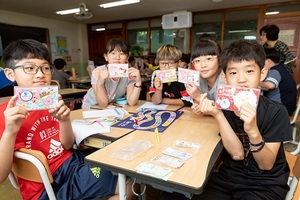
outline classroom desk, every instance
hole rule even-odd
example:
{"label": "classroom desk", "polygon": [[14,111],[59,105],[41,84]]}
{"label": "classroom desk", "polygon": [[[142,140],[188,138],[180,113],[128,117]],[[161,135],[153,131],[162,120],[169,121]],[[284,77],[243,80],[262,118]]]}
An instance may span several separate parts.
{"label": "classroom desk", "polygon": [[61,89],[59,90],[59,94],[61,94],[63,98],[77,98],[77,97],[82,99],[85,94],[86,94],[88,90],[86,89],[78,89],[68,88],[64,88],[66,89]]}
{"label": "classroom desk", "polygon": [[0,100],[0,104],[4,103],[5,102],[11,98],[11,96],[7,96],[5,97],[1,97]]}
{"label": "classroom desk", "polygon": [[[85,146],[88,146],[96,148],[101,148],[113,142],[127,134],[133,131],[133,129],[128,129],[115,127],[111,127],[111,132],[107,133],[103,133],[95,135],[93,135],[84,140],[83,142]],[[71,121],[75,120],[76,119],[83,119],[82,112],[83,111],[92,110],[94,109],[77,109],[79,110],[75,110],[71,111],[70,117]]]}
{"label": "classroom desk", "polygon": [[[137,130],[132,132],[116,141],[110,145],[91,154],[86,157],[86,162],[92,165],[106,168],[114,172],[119,173],[120,199],[126,199],[125,180],[125,175],[137,179],[137,182],[151,185],[158,189],[170,192],[174,192],[174,191],[182,193],[189,197],[193,194],[198,194],[202,193],[203,188],[215,165],[223,149],[222,143],[218,134],[219,132],[217,125],[212,123],[205,123],[200,119],[199,121],[177,120],[160,135],[160,143],[157,142],[155,134],[150,132]],[[193,157],[188,160],[178,169],[172,169],[173,175],[166,181],[153,177],[137,173],[135,169],[141,162],[150,162],[151,159],[157,155],[161,155],[163,150],[168,147],[171,147],[183,151],[192,153]],[[141,155],[130,161],[125,161],[112,158],[110,155],[117,150],[125,147],[137,140],[148,140],[154,145],[147,150]],[[178,148],[173,145],[176,140],[182,140],[200,143],[201,147],[198,150]]]}
{"label": "classroom desk", "polygon": [[207,123],[212,123],[216,124],[216,120],[211,116],[206,116],[202,114],[200,115],[195,114],[192,110],[191,107],[183,107],[178,110],[183,112],[183,114],[177,119],[181,120],[196,121],[196,122],[199,121]]}
{"label": "classroom desk", "polygon": [[[125,105],[124,108],[130,113],[135,114],[133,113],[137,113],[139,112],[138,108],[143,105],[143,104],[147,102],[148,101],[143,100],[139,100],[137,104],[134,106]],[[180,110],[178,109],[182,108],[182,106],[172,105],[168,105],[166,109],[165,110],[175,111],[176,110]]]}
{"label": "classroom desk", "polygon": [[83,89],[87,89],[91,88],[91,79],[89,78],[78,78],[77,80],[73,81],[68,81],[68,83],[70,83],[72,88],[74,89],[76,88]]}

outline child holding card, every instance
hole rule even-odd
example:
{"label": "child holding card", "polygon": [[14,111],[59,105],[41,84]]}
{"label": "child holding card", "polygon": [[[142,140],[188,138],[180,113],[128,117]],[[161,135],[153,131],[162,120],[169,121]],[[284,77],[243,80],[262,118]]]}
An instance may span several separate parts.
{"label": "child holding card", "polygon": [[172,45],[164,45],[157,50],[156,58],[159,64],[160,70],[154,71],[152,75],[150,89],[149,93],[154,104],[161,104],[159,103],[167,104],[180,105],[191,106],[191,99],[187,93],[184,84],[177,81],[177,74],[178,62],[181,57],[182,53],[180,49]]}
{"label": "child holding card", "polygon": [[193,105],[197,107],[201,92],[202,93],[207,93],[207,97],[212,100],[215,100],[218,85],[224,83],[222,79],[221,74],[222,70],[221,70],[219,62],[219,58],[221,53],[221,49],[219,45],[216,41],[210,39],[204,38],[198,41],[194,46],[191,53],[191,59],[194,66],[196,70],[200,72],[200,85],[197,87],[193,82],[189,82],[186,86],[188,94],[194,99],[195,105]]}
{"label": "child holding card", "polygon": [[[142,82],[139,70],[135,68],[129,68],[127,63],[128,59],[128,49],[126,44],[123,40],[119,39],[112,39],[107,43],[104,55],[108,65],[104,65],[100,66],[93,70],[92,75],[91,82],[92,86],[84,97],[82,108],[89,108],[92,106],[98,105],[100,107],[107,107],[108,103],[117,101],[116,99],[126,96],[127,103],[132,106],[136,104],[139,98],[140,93],[142,85]],[[125,65],[127,66],[125,69]]]}
{"label": "child holding card", "polygon": [[[19,93],[17,93],[8,101],[0,105],[0,161],[1,165],[0,170],[0,184],[5,181],[12,168],[14,151],[23,148],[38,150],[45,154],[55,183],[55,194],[57,199],[94,199],[108,197],[118,198],[117,176],[113,175],[110,171],[98,168],[98,173],[93,173],[91,169],[96,168],[84,163],[84,153],[72,149],[74,142],[74,135],[71,124],[70,117],[70,110],[64,103],[60,95],[56,107],[46,110],[28,110],[21,106],[15,106]],[[13,41],[7,46],[3,52],[3,63],[5,67],[5,75],[12,81],[16,81],[19,87],[27,88],[33,86],[40,87],[50,86],[53,69],[50,64],[50,59],[51,55],[47,48],[41,43],[37,41],[29,39]],[[48,199],[48,197],[43,184],[33,182],[18,178],[20,189],[23,199],[27,200],[36,199]],[[131,184],[128,184],[129,199],[133,197],[131,190]],[[42,95],[47,95],[46,92]]]}

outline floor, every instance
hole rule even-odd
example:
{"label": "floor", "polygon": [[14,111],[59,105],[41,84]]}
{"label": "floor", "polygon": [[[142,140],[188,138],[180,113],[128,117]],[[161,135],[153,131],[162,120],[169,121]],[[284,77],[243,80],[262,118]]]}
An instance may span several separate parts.
{"label": "floor", "polygon": [[[9,180],[8,179],[2,184],[0,184],[0,192],[1,200],[22,200],[21,195],[20,195],[18,190],[17,190],[11,185]],[[150,186],[147,186],[146,195],[146,199],[149,200],[155,200],[159,198],[160,191],[155,189]],[[292,151],[295,149],[295,145],[287,143],[285,145],[285,149],[288,151]],[[300,139],[300,128],[298,128],[299,132],[298,130],[297,136],[298,142]],[[145,198],[142,199],[145,200]]]}

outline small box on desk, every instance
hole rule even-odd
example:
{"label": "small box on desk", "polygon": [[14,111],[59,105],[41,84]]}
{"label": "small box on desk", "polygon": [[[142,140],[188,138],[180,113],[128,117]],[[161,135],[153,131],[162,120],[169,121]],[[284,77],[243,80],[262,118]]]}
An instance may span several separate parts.
{"label": "small box on desk", "polygon": [[105,139],[97,137],[94,135],[90,137],[89,137],[85,139],[84,138],[83,145],[95,148],[102,148],[112,143],[112,141],[110,140]]}

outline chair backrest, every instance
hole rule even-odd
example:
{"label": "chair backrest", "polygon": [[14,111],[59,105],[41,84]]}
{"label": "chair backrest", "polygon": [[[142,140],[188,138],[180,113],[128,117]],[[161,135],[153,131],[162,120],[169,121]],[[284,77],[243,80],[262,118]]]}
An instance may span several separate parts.
{"label": "chair backrest", "polygon": [[12,183],[12,185],[18,189],[18,187],[14,186],[17,184],[16,183],[14,179],[15,177],[19,177],[26,180],[36,182],[43,183],[47,192],[49,199],[53,200],[56,199],[55,196],[51,183],[53,182],[53,178],[48,164],[47,159],[43,153],[39,151],[23,148],[22,148],[20,149],[14,153],[15,159],[14,157],[15,161],[13,164],[12,169],[12,174],[10,174],[9,178]]}
{"label": "chair backrest", "polygon": [[288,152],[286,152],[286,157],[291,170],[290,176],[292,178],[289,185],[290,186],[290,190],[287,194],[286,196],[286,200],[299,200],[300,198],[300,182],[299,184],[300,178],[300,155],[296,156],[293,155]]}
{"label": "chair backrest", "polygon": [[60,88],[61,90],[60,84],[58,80],[51,80],[51,85],[57,85],[59,90]]}

